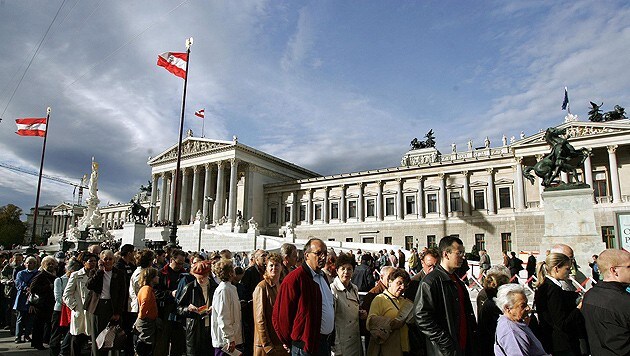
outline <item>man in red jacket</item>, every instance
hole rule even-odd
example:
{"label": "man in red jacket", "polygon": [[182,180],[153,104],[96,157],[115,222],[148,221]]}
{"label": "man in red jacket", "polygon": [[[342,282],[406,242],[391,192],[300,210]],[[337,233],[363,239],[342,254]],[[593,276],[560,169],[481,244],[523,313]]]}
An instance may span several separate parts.
{"label": "man in red jacket", "polygon": [[274,306],[272,318],[274,329],[287,350],[290,350],[292,355],[330,355],[330,347],[329,338],[334,328],[334,314],[332,293],[322,270],[325,264],[327,255],[327,249],[325,244],[322,240],[313,238],[306,243],[304,249],[305,263],[287,275],[281,285]]}

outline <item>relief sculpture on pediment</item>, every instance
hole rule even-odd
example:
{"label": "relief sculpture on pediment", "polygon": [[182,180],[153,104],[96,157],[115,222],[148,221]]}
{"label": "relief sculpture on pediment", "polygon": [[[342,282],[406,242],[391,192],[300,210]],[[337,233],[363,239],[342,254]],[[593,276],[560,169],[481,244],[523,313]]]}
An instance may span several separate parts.
{"label": "relief sculpture on pediment", "polygon": [[[191,141],[185,141],[182,146],[182,156],[186,156],[200,153],[212,150],[224,146],[224,145],[219,143],[213,142]],[[163,161],[177,158],[177,146],[169,151],[163,154],[157,161]]]}

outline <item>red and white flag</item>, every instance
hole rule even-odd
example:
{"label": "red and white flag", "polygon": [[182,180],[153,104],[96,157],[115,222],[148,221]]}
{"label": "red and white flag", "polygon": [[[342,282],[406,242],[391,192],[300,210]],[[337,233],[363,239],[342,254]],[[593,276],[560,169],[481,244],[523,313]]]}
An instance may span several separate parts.
{"label": "red and white flag", "polygon": [[188,59],[187,53],[164,52],[164,53],[158,55],[157,65],[163,67],[167,70],[180,78],[185,79],[186,75],[186,63]]}
{"label": "red and white flag", "polygon": [[47,120],[46,118],[22,118],[16,119],[17,129],[16,134],[23,136],[37,136],[44,137],[46,132]]}
{"label": "red and white flag", "polygon": [[197,116],[201,118],[205,118],[205,109],[201,109],[195,112],[195,116]]}

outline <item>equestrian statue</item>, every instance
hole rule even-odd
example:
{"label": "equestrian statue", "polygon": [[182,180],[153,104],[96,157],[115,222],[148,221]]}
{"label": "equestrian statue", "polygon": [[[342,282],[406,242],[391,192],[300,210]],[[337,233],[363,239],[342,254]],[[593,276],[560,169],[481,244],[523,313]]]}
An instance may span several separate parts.
{"label": "equestrian statue", "polygon": [[[547,143],[551,146],[551,152],[533,166],[529,166],[524,169],[523,175],[534,185],[535,178],[532,171],[539,177],[542,178],[542,186],[547,187],[563,183],[557,179],[561,172],[570,173],[569,178],[569,184],[573,183],[578,184],[576,167],[582,165],[589,154],[588,150],[584,148],[577,150],[572,146],[564,136],[566,133],[566,129],[548,128],[545,133],[544,138]],[[572,162],[577,160],[577,164],[573,166]]]}
{"label": "equestrian statue", "polygon": [[130,215],[130,221],[132,221],[138,223],[144,223],[149,214],[148,210],[143,206],[140,203],[139,198],[136,202],[133,199],[129,202],[133,204],[129,207]]}

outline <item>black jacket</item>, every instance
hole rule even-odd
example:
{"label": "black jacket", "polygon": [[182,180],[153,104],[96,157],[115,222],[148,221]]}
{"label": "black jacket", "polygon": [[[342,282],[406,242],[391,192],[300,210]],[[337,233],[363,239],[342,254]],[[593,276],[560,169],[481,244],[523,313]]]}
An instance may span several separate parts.
{"label": "black jacket", "polygon": [[[181,295],[177,301],[177,314],[186,318],[185,324],[186,342],[187,355],[191,356],[200,355],[207,355],[209,350],[204,349],[210,334],[204,334],[205,319],[202,318],[200,314],[188,311],[188,306],[191,304],[197,307],[205,305],[209,308],[212,306],[212,299],[214,292],[219,285],[210,277],[207,289],[208,300],[204,300],[204,297],[201,285],[195,279],[183,288]],[[207,314],[206,318],[210,318],[210,314]]]}
{"label": "black jacket", "polygon": [[[434,270],[421,280],[415,301],[415,311],[416,321],[420,329],[426,338],[427,354],[432,355],[467,355],[465,356],[476,355],[476,336],[477,326],[469,295],[464,284],[458,279],[454,282],[442,266],[438,264]],[[467,328],[466,350],[459,349],[458,341],[459,335],[459,321],[461,317],[466,318]],[[460,315],[458,288],[455,283],[458,283],[464,288],[464,297],[465,315]]]}
{"label": "black jacket", "polygon": [[49,321],[52,316],[55,302],[54,293],[54,283],[56,276],[45,271],[40,271],[31,281],[30,288],[30,292],[37,295],[39,297],[39,301],[35,306],[35,313],[39,320],[43,320],[47,319]]}
{"label": "black jacket", "polygon": [[583,300],[582,313],[584,315],[590,348],[593,355],[630,355],[630,293],[626,292],[625,286],[617,282],[608,282],[602,281],[598,283],[586,293]]}
{"label": "black jacket", "polygon": [[579,339],[586,337],[584,319],[581,312],[577,307],[576,301],[579,296],[578,292],[565,291],[549,279],[547,277],[543,283],[536,291],[534,300],[535,308],[538,314],[540,326],[540,333],[536,335],[538,337],[547,353],[571,352],[576,355],[581,355]]}
{"label": "black jacket", "polygon": [[355,284],[358,288],[359,292],[367,292],[374,287],[374,280],[372,272],[370,266],[364,263],[357,266],[351,279],[353,284]]}
{"label": "black jacket", "polygon": [[[115,266],[112,269],[112,276],[110,284],[110,289],[111,301],[114,315],[120,315],[127,310],[126,308],[128,300],[128,290],[125,278],[125,272],[118,270]],[[94,275],[88,279],[87,288],[95,293],[100,294],[103,289],[103,282],[104,272],[102,269],[98,269]]]}

